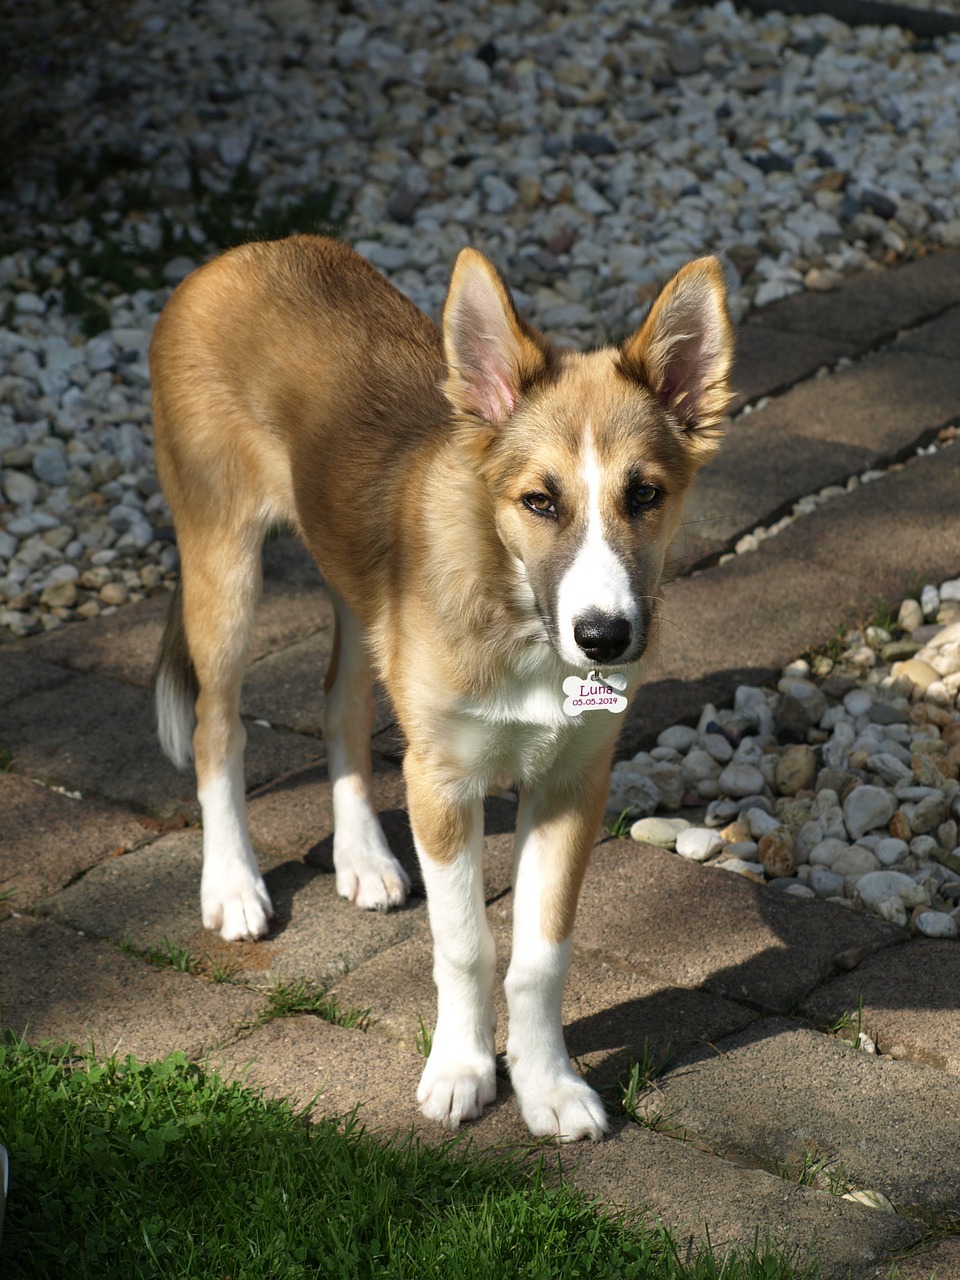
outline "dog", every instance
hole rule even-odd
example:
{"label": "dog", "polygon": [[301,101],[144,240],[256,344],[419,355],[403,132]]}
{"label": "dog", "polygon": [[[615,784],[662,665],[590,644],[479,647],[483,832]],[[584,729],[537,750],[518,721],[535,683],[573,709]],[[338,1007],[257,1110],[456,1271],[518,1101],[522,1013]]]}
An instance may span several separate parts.
{"label": "dog", "polygon": [[440,330],[366,261],[332,238],[301,236],[234,248],[195,271],[174,292],[157,323],[150,350],[157,469],[176,527],[182,569],[157,665],[156,700],[161,746],[181,768],[193,755],[203,819],[202,919],[228,941],[266,934],[272,906],[253,853],[245,817],[240,691],[260,581],[260,548],[266,530],[280,521],[297,530],[329,584],[337,624],[326,689],[325,733],[333,795],[336,890],[362,908],[388,909],[404,903],[409,878],[386,844],[371,799],[372,683],[378,673],[389,692],[406,743],[403,770],[434,945],[437,1022],[417,1097],[424,1114],[450,1128],[479,1115],[495,1096],[494,942],[484,914],[482,798],[504,772],[518,784],[512,956],[505,982],[509,1019],[507,1062],[521,1113],[533,1135],[598,1139],[608,1127],[602,1101],[572,1068],[564,1046],[561,1005],[580,884],[604,813],[614,741],[654,636],[659,583],[692,478],[717,447],[728,402],[732,339],[721,264],[709,257],[685,265],[660,293],[640,328],[617,347],[582,353],[557,347],[521,318],[499,273],[481,252],[464,247],[454,264]]}

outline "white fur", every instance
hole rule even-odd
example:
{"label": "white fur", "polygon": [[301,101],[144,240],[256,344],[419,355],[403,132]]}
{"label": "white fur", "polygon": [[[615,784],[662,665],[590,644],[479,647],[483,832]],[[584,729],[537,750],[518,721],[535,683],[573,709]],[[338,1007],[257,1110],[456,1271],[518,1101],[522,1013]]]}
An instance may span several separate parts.
{"label": "white fur", "polygon": [[372,718],[370,699],[370,668],[360,621],[336,594],[332,593],[340,635],[338,672],[326,700],[325,721],[334,818],[334,846],[333,851],[337,892],[361,908],[384,910],[403,904],[410,887],[409,877],[389,848],[372,803],[363,762],[352,758],[347,731],[348,718],[361,714],[364,705]]}
{"label": "white fur", "polygon": [[595,452],[589,419],[585,426],[580,476],[587,489],[587,523],[583,540],[573,560],[560,581],[557,598],[558,644],[563,657],[582,674],[587,659],[574,638],[574,626],[577,620],[592,611],[626,617],[636,632],[639,616],[630,577],[623,562],[605,536],[601,512],[602,471]]}
{"label": "white fur", "polygon": [[199,794],[203,817],[203,867],[201,883],[202,924],[208,929],[219,930],[225,940],[253,940],[265,935],[273,912],[269,895],[259,871],[246,826],[243,775],[243,750],[245,734],[241,726],[235,747],[224,772],[210,777]]}
{"label": "white fur", "polygon": [[479,799],[472,804],[470,831],[466,846],[452,861],[440,863],[422,852],[418,844],[434,944],[434,979],[437,987],[438,1013],[431,1051],[418,1088],[418,1100],[425,1115],[454,1130],[464,1120],[478,1117],[496,1095],[493,992],[496,948],[485,915],[482,866],[483,844],[483,813]]}
{"label": "white fur", "polygon": [[158,735],[162,750],[178,769],[185,769],[193,759],[192,736],[195,724],[193,699],[189,692],[174,681],[165,667],[161,667],[157,676],[155,691],[155,701]]}
{"label": "white fur", "polygon": [[570,960],[571,938],[557,944],[545,938],[542,931],[543,893],[551,853],[542,844],[532,823],[533,800],[522,797],[517,822],[517,866],[514,892],[513,953],[505,984],[509,1013],[508,1059],[512,1080],[524,1120],[535,1136],[554,1136],[563,1141],[600,1137],[608,1128],[604,1107],[598,1095],[573,1070],[564,1045],[561,1008],[563,989]]}

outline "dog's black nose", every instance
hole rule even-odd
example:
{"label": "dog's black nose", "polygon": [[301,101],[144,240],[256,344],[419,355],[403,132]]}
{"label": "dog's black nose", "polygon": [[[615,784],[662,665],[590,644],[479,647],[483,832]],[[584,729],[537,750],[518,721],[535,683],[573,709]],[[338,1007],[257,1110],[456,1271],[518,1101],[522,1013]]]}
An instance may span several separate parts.
{"label": "dog's black nose", "polygon": [[605,663],[614,661],[626,651],[632,640],[633,630],[630,621],[623,616],[592,613],[577,620],[574,625],[574,639],[587,658],[594,662]]}

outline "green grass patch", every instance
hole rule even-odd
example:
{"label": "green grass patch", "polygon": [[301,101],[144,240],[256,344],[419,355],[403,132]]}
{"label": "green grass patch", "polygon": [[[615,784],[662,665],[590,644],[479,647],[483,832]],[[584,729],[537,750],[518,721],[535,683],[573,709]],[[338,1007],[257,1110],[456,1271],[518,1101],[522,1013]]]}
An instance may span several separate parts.
{"label": "green grass patch", "polygon": [[609,818],[603,822],[603,829],[616,838],[626,838],[629,834],[635,820],[632,815],[632,809],[626,808],[618,816]]}
{"label": "green grass patch", "polygon": [[322,989],[315,988],[302,978],[291,984],[278,983],[267,992],[266,1003],[258,1021],[262,1024],[281,1018],[301,1014],[315,1015],[330,1023],[349,1029],[355,1028],[363,1029],[369,1014],[369,1009],[343,1008],[335,997]]}
{"label": "green grass patch", "polygon": [[459,1141],[433,1150],[414,1140],[384,1146],[367,1137],[355,1122],[310,1121],[309,1115],[217,1077],[178,1054],[151,1064],[114,1060],[104,1065],[14,1041],[0,1047],[0,1131],[11,1156],[11,1183],[0,1261],[5,1280],[69,1275],[72,1280],[168,1280],[303,1280],[317,1278],[444,1276],[445,1280],[500,1277],[662,1280],[799,1280],[814,1274],[807,1264],[794,1270],[768,1248],[720,1261],[708,1252],[693,1260],[682,1259],[665,1230],[641,1231],[606,1216],[545,1173],[548,1165],[471,1155]]}

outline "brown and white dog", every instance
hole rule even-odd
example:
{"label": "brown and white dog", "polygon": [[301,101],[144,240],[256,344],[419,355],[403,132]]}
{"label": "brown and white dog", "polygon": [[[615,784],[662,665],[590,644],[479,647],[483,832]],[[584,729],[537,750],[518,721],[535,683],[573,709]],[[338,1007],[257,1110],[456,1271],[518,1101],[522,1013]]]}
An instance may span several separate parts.
{"label": "brown and white dog", "polygon": [[717,448],[733,348],[720,265],[711,258],[689,263],[663,290],[642,327],[617,348],[582,354],[556,348],[521,319],[499,274],[479,251],[463,249],[454,267],[440,332],[413,305],[349,247],[315,236],[231,250],[194,273],[176,290],[157,324],[151,350],[157,467],[176,525],[183,574],[164,637],[156,689],[161,742],[181,767],[193,753],[203,817],[202,918],[227,939],[255,939],[266,933],[272,907],[251,846],[245,816],[240,692],[260,578],[260,547],[267,527],[281,520],[296,528],[327,578],[336,610],[336,640],[327,682],[326,739],[333,792],[336,889],[361,907],[385,909],[403,903],[409,880],[387,845],[371,802],[369,746],[374,672],[387,686],[406,740],[404,775],[434,941],[439,1018],[417,1096],[425,1114],[452,1128],[495,1099],[494,943],[485,917],[482,872],[482,798],[503,772],[519,783],[512,957],[505,983],[510,1019],[507,1058],[522,1114],[533,1134],[597,1138],[607,1129],[603,1103],[572,1068],[563,1043],[561,1001],[580,886],[604,809],[611,755],[626,700],[634,691],[653,632],[661,571],[693,475]]}

